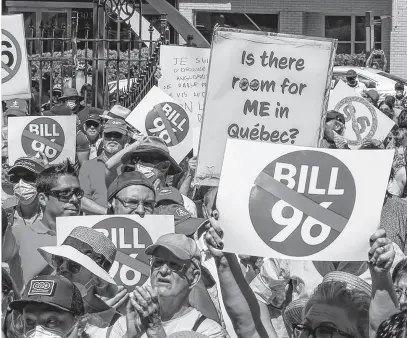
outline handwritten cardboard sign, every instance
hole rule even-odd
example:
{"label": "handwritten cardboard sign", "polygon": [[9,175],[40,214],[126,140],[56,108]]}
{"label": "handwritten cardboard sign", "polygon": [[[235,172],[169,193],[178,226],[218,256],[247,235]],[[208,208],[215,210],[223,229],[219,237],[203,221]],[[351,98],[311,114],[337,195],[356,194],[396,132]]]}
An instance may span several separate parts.
{"label": "handwritten cardboard sign", "polygon": [[1,66],[2,100],[9,100],[18,98],[23,99],[31,99],[31,84],[28,67],[28,61],[24,28],[24,21],[22,13],[15,15],[4,15],[1,17],[2,23],[2,64]]}
{"label": "handwritten cardboard sign", "polygon": [[339,81],[331,92],[329,100],[329,110],[334,110],[342,113],[345,117],[345,125],[344,138],[347,139],[350,149],[357,149],[361,147],[364,141],[373,140],[383,141],[387,136],[395,123],[378,109],[376,108],[365,99],[360,96],[359,93],[342,81]]}
{"label": "handwritten cardboard sign", "polygon": [[243,140],[228,140],[217,199],[217,203],[224,232],[225,251],[263,257],[269,257],[286,259],[336,261],[366,261],[369,248],[369,239],[379,226],[381,211],[394,154],[393,150],[362,150],[355,152],[347,150],[333,150],[252,142]]}
{"label": "handwritten cardboard sign", "polygon": [[150,273],[149,258],[144,252],[147,247],[155,242],[161,236],[168,233],[174,233],[174,221],[173,216],[156,216],[146,215],[143,219],[136,215],[113,215],[109,216],[81,216],[75,217],[75,222],[72,222],[72,217],[57,217],[57,245],[61,245],[66,238],[75,227],[80,226],[91,227],[96,230],[101,232],[113,242],[117,249],[116,260],[110,269],[109,273],[115,280],[118,285],[122,285],[130,291],[134,290],[135,286],[141,286],[148,280]]}
{"label": "handwritten cardboard sign", "polygon": [[191,150],[193,140],[191,124],[191,115],[186,111],[172,98],[157,87],[155,85],[129,115],[126,119],[127,122],[145,135],[159,137],[164,140],[169,149],[171,155],[179,164]]}
{"label": "handwritten cardboard sign", "polygon": [[9,156],[9,162],[11,166],[18,158],[26,156],[33,156],[40,157],[39,152],[43,152],[47,158],[50,164],[55,164],[63,162],[68,158],[73,162],[75,161],[76,141],[76,116],[59,116],[45,117],[32,116],[28,117],[11,117],[8,119],[9,129],[13,131],[8,133]]}
{"label": "handwritten cardboard sign", "polygon": [[162,75],[159,81],[159,87],[165,92],[179,102],[183,107],[187,111],[192,114],[191,126],[195,127],[201,124],[204,105],[207,78],[209,62],[210,49],[206,48],[198,48],[182,46],[162,46],[160,50],[160,64]]}
{"label": "handwritten cardboard sign", "polygon": [[323,117],[327,107],[327,96],[331,83],[331,76],[336,45],[334,40],[275,34],[269,34],[221,28],[215,31],[212,46],[206,97],[196,178],[196,183],[200,185],[218,185],[227,138],[243,139],[262,142],[299,145],[316,147],[321,136]]}

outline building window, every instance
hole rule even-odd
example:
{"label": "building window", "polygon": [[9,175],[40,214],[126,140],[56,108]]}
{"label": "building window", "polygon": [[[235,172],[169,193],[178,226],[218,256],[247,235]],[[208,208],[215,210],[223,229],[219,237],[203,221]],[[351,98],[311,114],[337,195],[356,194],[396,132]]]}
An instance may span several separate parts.
{"label": "building window", "polygon": [[253,14],[249,13],[211,12],[196,12],[195,22],[196,28],[198,28],[204,37],[211,43],[213,29],[216,24],[219,24],[228,27],[258,31],[273,32],[278,32],[278,14]]}
{"label": "building window", "polygon": [[[338,44],[337,53],[340,54],[344,53],[348,54],[365,52],[366,48],[366,41],[365,16],[325,16],[325,37],[330,38],[338,39]],[[382,49],[382,42],[381,25],[376,25],[374,30],[375,34],[375,49]],[[375,21],[380,20],[380,17],[375,17]]]}

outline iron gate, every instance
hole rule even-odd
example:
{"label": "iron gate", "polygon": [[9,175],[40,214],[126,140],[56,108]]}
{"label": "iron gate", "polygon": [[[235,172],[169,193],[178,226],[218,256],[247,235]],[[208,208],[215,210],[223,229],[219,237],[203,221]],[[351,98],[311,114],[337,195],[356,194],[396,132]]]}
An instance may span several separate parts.
{"label": "iron gate", "polygon": [[[149,22],[149,39],[141,39],[143,27],[142,17],[143,11],[143,5],[142,0],[103,0],[93,0],[93,20],[84,27],[84,36],[78,36],[78,13],[72,15],[71,32],[67,31],[66,24],[58,25],[54,22],[47,26],[42,22],[37,30],[31,22],[26,38],[28,55],[34,96],[31,105],[31,113],[38,114],[41,110],[41,106],[45,105],[49,110],[56,102],[56,98],[53,94],[53,89],[75,87],[84,97],[87,105],[108,110],[115,104],[119,104],[132,110],[148,92],[155,83],[155,74],[159,60],[160,45],[169,43],[169,30],[166,15],[161,15],[158,22]],[[140,14],[139,27],[131,27],[129,21],[136,11]],[[160,37],[157,41],[153,40],[154,25],[159,24]]]}

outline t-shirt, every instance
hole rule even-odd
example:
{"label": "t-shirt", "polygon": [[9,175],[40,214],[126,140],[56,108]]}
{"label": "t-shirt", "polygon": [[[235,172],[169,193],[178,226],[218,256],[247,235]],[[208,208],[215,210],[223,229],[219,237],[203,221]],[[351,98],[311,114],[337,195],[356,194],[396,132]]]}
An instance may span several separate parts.
{"label": "t-shirt", "polygon": [[15,237],[21,262],[21,267],[24,283],[25,285],[34,277],[40,274],[48,264],[36,249],[46,246],[56,246],[57,244],[56,234],[54,233],[42,223],[41,219],[37,219],[34,223],[30,225],[19,222],[15,223],[12,228],[13,234]]}
{"label": "t-shirt", "polygon": [[90,149],[90,143],[86,135],[83,131],[79,130],[77,133],[76,140],[76,152],[80,152],[89,151]]}

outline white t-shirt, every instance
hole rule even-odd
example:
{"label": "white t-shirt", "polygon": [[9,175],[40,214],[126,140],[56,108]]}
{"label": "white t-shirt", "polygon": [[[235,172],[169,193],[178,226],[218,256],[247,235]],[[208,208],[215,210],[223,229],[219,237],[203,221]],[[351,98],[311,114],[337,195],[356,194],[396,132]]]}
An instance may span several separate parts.
{"label": "white t-shirt", "polygon": [[[191,331],[195,324],[202,314],[197,310],[191,307],[189,312],[182,316],[175,319],[162,323],[167,336],[173,333],[183,331]],[[123,316],[115,323],[108,337],[107,337],[108,329],[97,329],[92,332],[87,331],[91,338],[119,338],[123,338],[127,330],[126,317]],[[222,327],[216,322],[210,319],[206,318],[199,326],[196,331],[211,338],[224,338],[224,334],[222,332]],[[147,338],[146,333],[141,338]]]}

